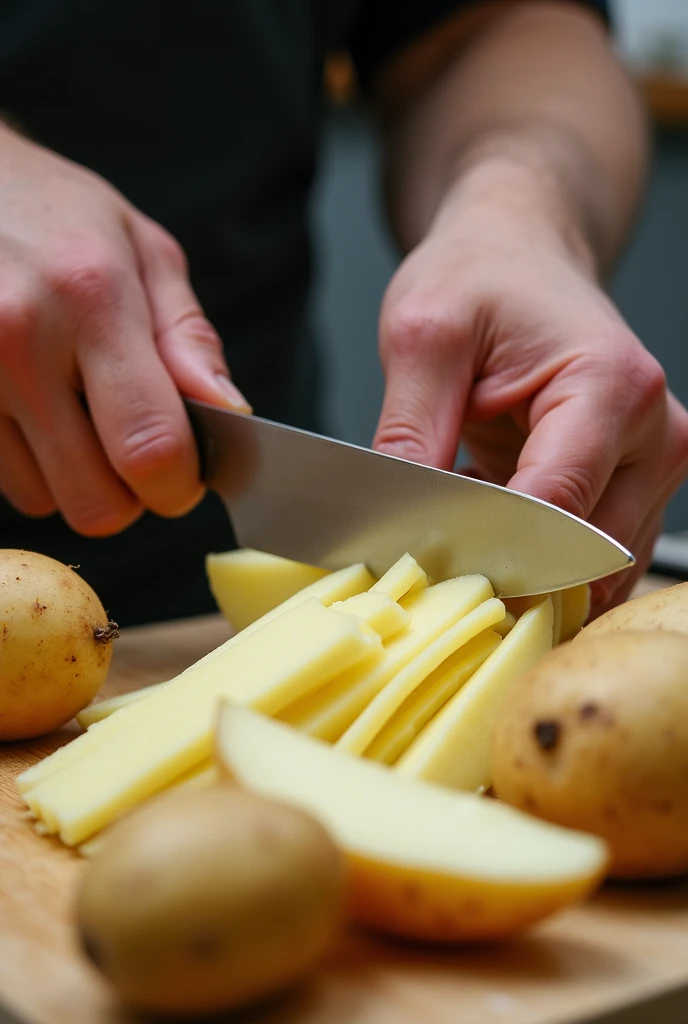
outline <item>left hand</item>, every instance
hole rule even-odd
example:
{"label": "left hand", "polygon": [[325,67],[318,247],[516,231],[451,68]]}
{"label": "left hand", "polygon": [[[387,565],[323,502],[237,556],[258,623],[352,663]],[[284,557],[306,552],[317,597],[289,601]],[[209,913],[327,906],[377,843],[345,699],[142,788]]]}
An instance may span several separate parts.
{"label": "left hand", "polygon": [[464,442],[473,462],[471,471],[486,479],[547,500],[598,526],[632,551],[638,561],[633,570],[608,577],[593,587],[593,614],[623,600],[649,564],[666,503],[688,471],[688,413],[668,391],[662,367],[635,336],[595,280],[590,259],[565,242],[547,221],[532,218],[516,207],[509,210],[484,205],[439,219],[397,271],[384,298],[380,324],[380,351],[386,378],[385,398],[373,446],[378,450],[444,469],[453,468],[459,443]]}

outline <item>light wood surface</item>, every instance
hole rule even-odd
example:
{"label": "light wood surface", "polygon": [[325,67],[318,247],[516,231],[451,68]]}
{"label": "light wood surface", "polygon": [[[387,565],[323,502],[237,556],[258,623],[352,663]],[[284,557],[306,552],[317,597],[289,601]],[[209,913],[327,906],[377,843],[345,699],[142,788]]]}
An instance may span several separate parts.
{"label": "light wood surface", "polygon": [[[567,911],[514,942],[490,949],[430,950],[389,942],[352,931],[343,938],[339,949],[312,982],[266,1008],[242,1018],[257,1024],[550,1024],[601,1021],[617,1024],[684,1022],[688,1020],[688,881],[645,887],[607,887],[586,906]],[[37,837],[25,816],[13,780],[16,773],[76,733],[73,726],[43,741],[0,748],[0,1005],[20,1024],[137,1024],[79,955],[72,926],[71,905],[84,861],[55,841]],[[220,619],[211,618],[130,630],[119,640],[105,696],[129,690],[172,675],[227,638],[228,628]],[[656,588],[662,581],[650,581],[644,589]]]}

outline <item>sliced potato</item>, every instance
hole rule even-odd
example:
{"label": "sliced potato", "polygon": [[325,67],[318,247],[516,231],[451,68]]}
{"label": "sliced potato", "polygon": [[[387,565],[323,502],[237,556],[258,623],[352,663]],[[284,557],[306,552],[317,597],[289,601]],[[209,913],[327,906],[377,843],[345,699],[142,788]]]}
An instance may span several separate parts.
{"label": "sliced potato", "polygon": [[245,548],[226,552],[207,554],[206,569],[209,586],[219,608],[231,624],[234,630],[238,632],[303,589],[327,575],[326,570],[254,549]]}
{"label": "sliced potato", "polygon": [[366,757],[391,765],[396,762],[423,728],[432,718],[467,681],[498,645],[501,639],[497,631],[487,630],[457,650],[429,675],[419,687],[410,694],[377,735],[365,752]]}
{"label": "sliced potato", "polygon": [[317,817],[348,856],[350,868],[350,911],[357,919],[378,929],[418,939],[449,941],[502,938],[589,894],[605,872],[607,858],[606,845],[596,838],[548,826],[495,801],[402,777],[398,772],[366,759],[354,758],[275,721],[227,703],[221,709],[216,743],[218,759],[228,774],[259,794],[290,803]]}
{"label": "sliced potato", "polygon": [[382,655],[340,675],[320,691],[316,691],[279,712],[278,717],[313,736],[335,742],[355,719],[392,678],[441,634],[493,594],[489,581],[484,576],[465,576],[426,588],[412,597],[402,599],[401,606],[412,615],[409,625],[385,644]]}
{"label": "sliced potato", "polygon": [[465,644],[500,621],[504,615],[504,605],[499,599],[490,598],[471,611],[433,641],[392,678],[376,697],[372,700],[338,740],[336,745],[343,751],[354,754],[362,754],[402,704],[433,671]]}
{"label": "sliced potato", "polygon": [[420,778],[461,789],[477,791],[488,788],[491,782],[490,747],[492,729],[500,706],[517,678],[552,647],[553,607],[549,597],[522,614],[513,628],[471,678],[428,724],[397,762],[395,769],[407,777]]}
{"label": "sliced potato", "polygon": [[315,598],[293,607],[214,659],[200,661],[194,671],[186,671],[149,698],[120,711],[122,730],[104,731],[114,718],[105,720],[71,743],[70,748],[84,744],[83,753],[29,790],[24,797],[29,808],[50,831],[57,832],[68,846],[81,843],[137,804],[199,764],[211,754],[214,708],[223,695],[274,714],[294,696],[322,686],[345,664],[353,665],[381,649],[380,637],[352,615],[324,608]]}

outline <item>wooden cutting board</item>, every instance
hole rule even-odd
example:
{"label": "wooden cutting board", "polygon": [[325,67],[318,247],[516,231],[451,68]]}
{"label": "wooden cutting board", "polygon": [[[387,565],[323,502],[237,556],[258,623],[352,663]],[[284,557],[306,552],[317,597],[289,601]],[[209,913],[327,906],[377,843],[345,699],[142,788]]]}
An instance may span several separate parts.
{"label": "wooden cutting board", "polygon": [[[241,1018],[256,1024],[560,1024],[577,1021],[634,1024],[684,1024],[688,1019],[688,879],[684,882],[642,887],[607,887],[589,904],[566,912],[513,942],[489,949],[431,950],[382,940],[351,930],[329,962],[310,983],[264,1009]],[[72,898],[85,862],[55,841],[38,837],[27,820],[13,780],[16,773],[73,736],[77,727],[68,727],[46,740],[0,748],[0,1007],[0,1019],[33,1024],[140,1024],[141,1019],[128,1014],[77,952],[71,916]],[[228,637],[228,627],[216,617],[128,630],[117,643],[113,666],[104,696],[123,692],[173,675]]]}

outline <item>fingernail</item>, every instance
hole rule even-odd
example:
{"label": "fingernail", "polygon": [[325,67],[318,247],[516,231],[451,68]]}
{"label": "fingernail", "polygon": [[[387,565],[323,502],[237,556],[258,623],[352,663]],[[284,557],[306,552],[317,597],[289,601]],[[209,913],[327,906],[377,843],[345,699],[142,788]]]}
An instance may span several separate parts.
{"label": "fingernail", "polygon": [[223,374],[217,373],[215,377],[218,388],[228,407],[234,411],[246,413],[252,413],[252,408],[230,378]]}

